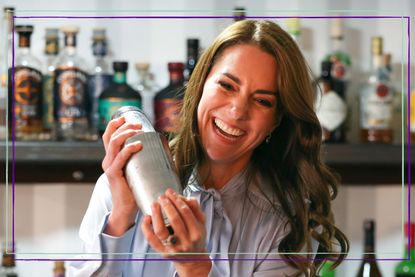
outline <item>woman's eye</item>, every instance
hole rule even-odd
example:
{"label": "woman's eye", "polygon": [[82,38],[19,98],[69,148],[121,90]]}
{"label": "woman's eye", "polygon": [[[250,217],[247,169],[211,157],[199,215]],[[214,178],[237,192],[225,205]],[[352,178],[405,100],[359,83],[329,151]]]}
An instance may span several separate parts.
{"label": "woman's eye", "polygon": [[233,89],[232,85],[231,85],[228,83],[221,81],[218,82],[220,86],[226,90],[231,90]]}
{"label": "woman's eye", "polygon": [[264,99],[257,99],[257,102],[262,105],[267,107],[271,107],[273,106],[272,102],[269,101]]}

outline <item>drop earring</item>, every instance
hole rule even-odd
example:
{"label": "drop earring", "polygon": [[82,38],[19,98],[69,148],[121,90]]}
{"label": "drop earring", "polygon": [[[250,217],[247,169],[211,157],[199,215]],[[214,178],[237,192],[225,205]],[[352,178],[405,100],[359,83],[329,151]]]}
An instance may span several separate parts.
{"label": "drop earring", "polygon": [[271,133],[266,137],[265,141],[268,145],[269,144],[271,137]]}

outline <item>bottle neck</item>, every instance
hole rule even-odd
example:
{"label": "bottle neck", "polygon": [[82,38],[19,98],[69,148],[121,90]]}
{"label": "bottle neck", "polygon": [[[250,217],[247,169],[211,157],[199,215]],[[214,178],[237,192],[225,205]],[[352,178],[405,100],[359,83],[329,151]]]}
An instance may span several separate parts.
{"label": "bottle neck", "polygon": [[169,72],[170,80],[170,84],[178,84],[183,83],[184,79],[183,71],[179,70],[173,70]]}
{"label": "bottle neck", "polygon": [[115,72],[113,76],[113,82],[117,84],[125,84],[126,82],[126,72]]}
{"label": "bottle neck", "polygon": [[339,36],[337,37],[331,37],[332,50],[335,52],[343,52],[344,50],[344,42],[343,37]]}

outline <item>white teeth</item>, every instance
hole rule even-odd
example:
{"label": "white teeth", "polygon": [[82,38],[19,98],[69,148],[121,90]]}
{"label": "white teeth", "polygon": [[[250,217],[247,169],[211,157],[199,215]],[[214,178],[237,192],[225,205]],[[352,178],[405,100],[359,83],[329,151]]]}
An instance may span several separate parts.
{"label": "white teeth", "polygon": [[235,136],[241,136],[244,132],[241,130],[233,128],[227,125],[222,121],[219,119],[215,118],[214,123],[215,121],[216,126],[219,128],[224,132],[230,135]]}

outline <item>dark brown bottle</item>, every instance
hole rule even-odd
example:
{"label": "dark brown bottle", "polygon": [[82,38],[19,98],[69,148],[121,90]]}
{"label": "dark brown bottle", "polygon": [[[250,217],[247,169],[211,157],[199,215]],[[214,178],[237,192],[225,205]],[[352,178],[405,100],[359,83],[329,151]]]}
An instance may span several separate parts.
{"label": "dark brown bottle", "polygon": [[14,73],[14,78],[9,80],[9,101],[11,117],[9,118],[11,127],[10,129],[14,134],[14,138],[18,140],[37,140],[42,131],[42,84],[41,63],[30,51],[30,39],[33,29],[33,25],[17,25],[15,29],[19,37],[19,46],[14,65],[10,70],[9,79]]}
{"label": "dark brown bottle", "polygon": [[382,275],[380,271],[379,267],[376,261],[375,250],[375,222],[372,220],[366,220],[364,223],[364,254],[361,265],[358,272],[356,276],[359,277],[381,277]]}
{"label": "dark brown bottle", "polygon": [[157,93],[154,100],[155,110],[155,129],[160,132],[168,136],[173,135],[177,133],[179,128],[179,116],[183,102],[184,90],[184,76],[183,74],[184,64],[179,62],[173,63],[168,63],[168,67],[170,79],[169,85]]}
{"label": "dark brown bottle", "polygon": [[332,66],[332,62],[323,60],[321,70],[321,75],[318,81],[321,91],[321,97],[317,100],[316,107],[316,113],[322,127],[323,141],[327,143],[343,143],[345,140],[345,121],[347,114],[347,107],[341,95],[333,89],[334,80],[331,75]]}

